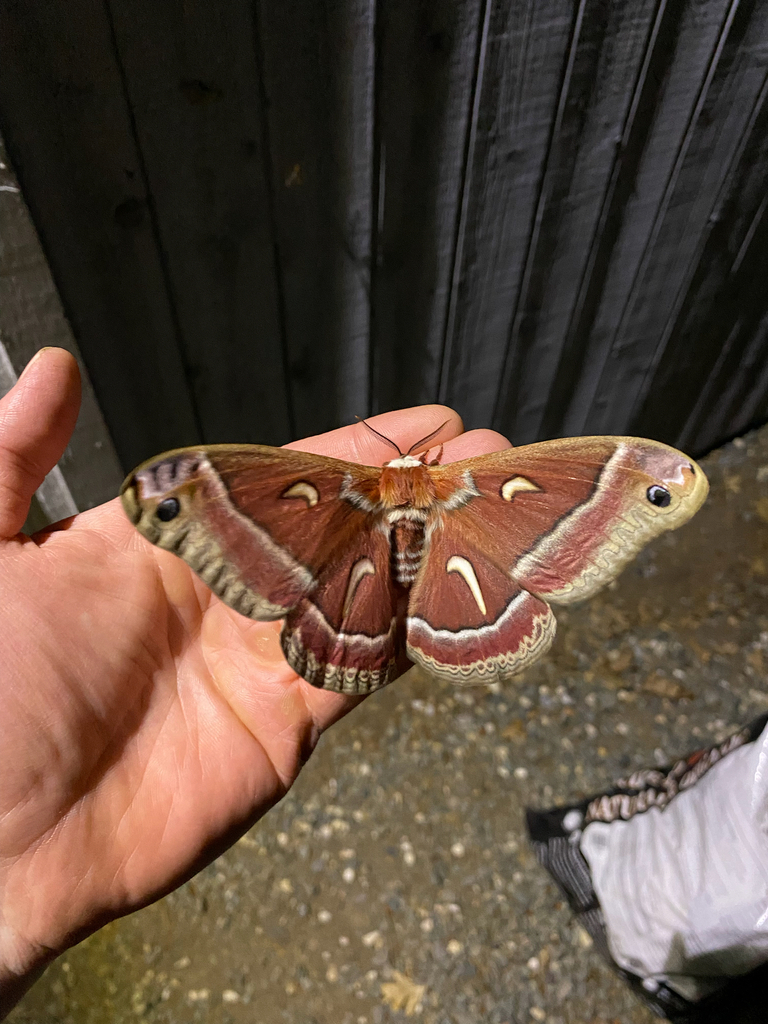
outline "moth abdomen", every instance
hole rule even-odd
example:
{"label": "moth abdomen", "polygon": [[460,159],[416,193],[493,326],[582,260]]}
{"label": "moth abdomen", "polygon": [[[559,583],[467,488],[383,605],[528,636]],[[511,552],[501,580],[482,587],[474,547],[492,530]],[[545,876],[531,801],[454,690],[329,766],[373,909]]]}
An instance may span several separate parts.
{"label": "moth abdomen", "polygon": [[395,521],[390,534],[392,555],[392,572],[397,583],[408,588],[415,581],[422,559],[425,540],[425,525],[424,520],[402,517]]}

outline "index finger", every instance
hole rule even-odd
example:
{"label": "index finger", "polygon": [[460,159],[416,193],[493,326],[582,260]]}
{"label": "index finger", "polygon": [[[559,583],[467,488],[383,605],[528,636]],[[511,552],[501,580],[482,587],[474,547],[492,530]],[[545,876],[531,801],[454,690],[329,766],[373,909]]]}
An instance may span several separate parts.
{"label": "index finger", "polygon": [[502,435],[489,429],[476,429],[465,433],[461,417],[456,411],[446,406],[433,404],[386,412],[354,424],[287,444],[287,448],[329,456],[366,465],[379,466],[395,457],[393,448],[366,427],[367,422],[377,432],[390,440],[402,452],[408,451],[411,447],[437,430],[437,434],[429,440],[429,451],[432,455],[443,444],[444,450],[440,461],[444,463],[452,462],[508,448],[511,443]]}
{"label": "index finger", "polygon": [[[412,446],[442,426],[430,445],[438,445],[458,436],[463,433],[463,423],[458,413],[444,405],[425,405],[405,409],[386,412],[369,418],[365,421],[379,433],[390,440],[401,452],[405,452]],[[329,432],[289,443],[284,447],[329,456],[366,465],[379,466],[395,457],[394,449],[365,426],[362,421]]]}

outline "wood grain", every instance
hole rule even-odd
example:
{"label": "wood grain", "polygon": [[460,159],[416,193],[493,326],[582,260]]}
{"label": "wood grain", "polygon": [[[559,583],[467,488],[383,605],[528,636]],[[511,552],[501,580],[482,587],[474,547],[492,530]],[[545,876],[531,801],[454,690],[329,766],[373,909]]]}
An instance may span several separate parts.
{"label": "wood grain", "polygon": [[421,0],[252,3],[234,0],[223,8],[186,0],[65,4],[63,0],[10,0],[0,8],[0,124],[117,449],[126,467],[159,450],[202,440],[285,441],[388,408],[435,401],[455,405],[468,426],[495,426],[518,444],[552,436],[606,432],[644,434],[700,452],[768,417],[765,264],[768,7],[757,0],[535,0]]}

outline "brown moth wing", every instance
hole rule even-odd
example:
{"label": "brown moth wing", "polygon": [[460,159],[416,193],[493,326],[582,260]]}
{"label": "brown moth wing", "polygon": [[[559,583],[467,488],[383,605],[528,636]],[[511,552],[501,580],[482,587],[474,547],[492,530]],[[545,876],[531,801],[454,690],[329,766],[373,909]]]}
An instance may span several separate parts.
{"label": "brown moth wing", "polygon": [[[544,442],[431,469],[438,494],[445,496],[436,521],[429,527],[425,553],[409,600],[408,651],[411,658],[450,678],[487,679],[520,671],[548,648],[554,635],[555,621],[546,602],[566,604],[586,598],[614,578],[648,540],[687,521],[701,505],[709,489],[703,471],[685,455],[657,442],[625,437],[591,437]],[[649,488],[664,487],[669,503],[661,507],[649,500]],[[466,497],[452,502],[451,495],[462,492]]]}
{"label": "brown moth wing", "polygon": [[[434,469],[436,481],[443,475],[470,473],[478,496],[460,508],[460,532],[474,538],[475,545],[524,588],[546,600],[567,605],[590,596],[615,577],[649,540],[686,522],[701,506],[709,490],[704,472],[687,455],[660,443],[644,439],[609,436],[559,439],[508,450]],[[648,490],[660,487],[666,492],[666,506],[652,503]]]}
{"label": "brown moth wing", "polygon": [[390,545],[387,533],[375,527],[351,534],[338,544],[317,576],[317,586],[287,615],[281,636],[283,651],[292,668],[315,686],[352,694],[365,694],[386,685],[400,673],[398,666],[404,647],[397,602],[405,603],[405,593],[394,584],[390,570]]}
{"label": "brown moth wing", "polygon": [[[375,485],[379,473],[373,469],[301,452],[252,445],[217,445],[171,451],[139,466],[123,485],[121,496],[126,513],[147,540],[180,556],[223,601],[242,614],[258,620],[279,619],[318,587],[318,574],[330,564],[337,548],[341,550],[350,538],[369,529],[370,514],[353,501],[338,499],[351,487]],[[179,512],[166,521],[158,516],[158,504],[176,498]]]}
{"label": "brown moth wing", "polygon": [[550,607],[518,585],[462,531],[465,509],[448,515],[443,527],[434,530],[409,597],[407,627],[407,650],[409,658],[430,672],[458,683],[487,683],[520,672],[549,648],[555,635],[555,619]]}

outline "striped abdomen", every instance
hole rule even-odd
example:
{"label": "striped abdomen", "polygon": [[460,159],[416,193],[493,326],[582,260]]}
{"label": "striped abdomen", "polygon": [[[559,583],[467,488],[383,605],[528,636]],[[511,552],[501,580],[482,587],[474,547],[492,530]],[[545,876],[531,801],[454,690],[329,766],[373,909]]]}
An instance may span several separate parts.
{"label": "striped abdomen", "polygon": [[398,584],[405,587],[409,587],[415,579],[422,557],[424,542],[424,522],[421,518],[417,519],[403,517],[393,525],[391,534],[392,544],[393,575]]}

